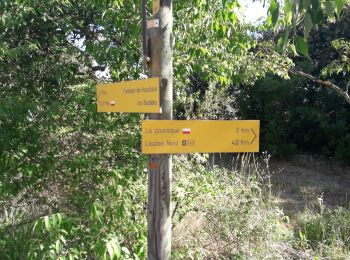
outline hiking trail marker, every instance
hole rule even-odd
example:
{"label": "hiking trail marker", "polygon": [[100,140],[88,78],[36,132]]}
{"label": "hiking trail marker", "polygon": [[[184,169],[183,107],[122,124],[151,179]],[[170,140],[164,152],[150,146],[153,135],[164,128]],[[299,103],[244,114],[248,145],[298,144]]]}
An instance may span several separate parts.
{"label": "hiking trail marker", "polygon": [[160,104],[160,78],[149,78],[151,79],[128,81],[117,83],[111,83],[101,84],[97,86],[97,112],[118,112],[141,113],[161,113]]}
{"label": "hiking trail marker", "polygon": [[239,152],[259,152],[259,144],[260,122],[261,121],[257,120],[209,121],[211,120],[198,121],[184,120],[146,120],[142,122],[142,154],[163,154],[186,153],[193,153],[198,152],[209,153],[224,152],[222,153]]}
{"label": "hiking trail marker", "polygon": [[[147,212],[148,232],[147,239],[148,243],[147,260],[171,260],[171,191],[172,169],[172,153],[192,153],[201,152],[205,153],[228,152],[259,152],[260,120],[206,121],[171,120],[173,116],[173,67],[172,63],[173,47],[173,0],[152,0],[152,19],[147,22],[147,0],[141,0],[143,52],[145,68],[148,72],[149,79],[114,83],[101,84],[97,86],[97,112],[114,112],[147,113],[148,120],[142,121],[142,154],[149,154],[148,175],[148,193]],[[162,101],[162,108],[159,106]]]}

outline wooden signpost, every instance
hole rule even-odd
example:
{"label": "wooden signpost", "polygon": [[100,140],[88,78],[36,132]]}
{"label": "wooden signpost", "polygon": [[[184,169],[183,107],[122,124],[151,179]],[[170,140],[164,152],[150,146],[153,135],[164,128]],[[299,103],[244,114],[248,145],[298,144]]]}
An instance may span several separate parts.
{"label": "wooden signpost", "polygon": [[[148,171],[148,201],[147,205],[148,223],[148,260],[167,260],[171,258],[171,189],[172,167],[172,154],[153,154],[149,156]],[[172,0],[153,0],[153,16],[147,30],[147,44],[148,48],[147,53],[150,55],[146,59],[148,66],[149,77],[159,77],[161,84],[160,101],[162,109],[162,114],[149,114],[147,119],[158,120],[172,120],[173,114],[173,78],[172,55],[173,38],[172,29],[173,25]],[[151,167],[156,164],[158,167]]]}
{"label": "wooden signpost", "polygon": [[142,113],[160,113],[160,78],[150,78],[152,79],[139,80],[116,83],[101,84],[97,86],[97,112],[119,112]]}
{"label": "wooden signpost", "polygon": [[191,153],[199,152],[206,153],[225,152],[223,153],[238,152],[259,152],[259,127],[260,121],[254,120],[213,121],[199,121],[177,120],[147,120],[142,122],[142,154]]}

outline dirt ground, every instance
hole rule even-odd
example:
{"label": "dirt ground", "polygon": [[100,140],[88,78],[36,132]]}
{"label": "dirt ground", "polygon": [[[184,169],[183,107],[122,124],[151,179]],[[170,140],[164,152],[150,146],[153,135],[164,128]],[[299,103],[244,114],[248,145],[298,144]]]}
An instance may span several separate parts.
{"label": "dirt ground", "polygon": [[[279,206],[283,210],[286,215],[292,217],[302,212],[306,209],[313,209],[319,207],[320,203],[327,207],[345,206],[350,207],[350,165],[345,165],[326,158],[320,158],[310,155],[299,155],[287,161],[273,160],[269,160],[270,171],[272,175],[271,181],[273,194],[277,201]],[[215,155],[210,157],[211,164],[230,169],[235,169],[238,162],[243,158],[237,157],[233,160],[231,155],[225,154],[223,155]],[[266,163],[262,159],[258,159],[262,167],[266,167]]]}
{"label": "dirt ground", "polygon": [[[323,208],[333,208],[339,206],[350,208],[350,167],[318,158],[303,155],[287,161],[269,161],[269,171],[272,175],[271,179],[272,195],[279,208],[283,210],[284,215],[289,217],[289,221],[285,223],[287,229],[293,230],[298,224],[298,220],[307,209],[314,210],[319,212],[321,204]],[[196,237],[203,237],[202,229],[206,222],[205,216],[199,212],[190,212],[179,224],[173,231],[173,244],[174,248],[198,247],[215,253],[218,247],[215,246],[218,241],[209,239],[205,243]],[[305,251],[296,250],[288,244],[280,245],[282,249],[276,253],[286,254],[286,256],[276,257],[276,259],[313,259],[312,255],[309,251]],[[233,159],[229,156],[222,156],[210,157],[211,162],[208,168],[214,168],[214,166],[223,167],[230,169],[235,169],[237,162],[246,161],[238,157]],[[258,159],[259,164],[266,174],[266,161]],[[214,250],[210,250],[206,245],[214,245]]]}
{"label": "dirt ground", "polygon": [[271,166],[273,174],[272,181],[272,188],[279,205],[284,211],[286,215],[292,217],[303,211],[307,208],[311,209],[315,209],[319,208],[321,203],[327,207],[346,206],[350,206],[350,167],[338,164],[315,159],[311,157],[301,156],[289,161],[279,161],[271,162]]}

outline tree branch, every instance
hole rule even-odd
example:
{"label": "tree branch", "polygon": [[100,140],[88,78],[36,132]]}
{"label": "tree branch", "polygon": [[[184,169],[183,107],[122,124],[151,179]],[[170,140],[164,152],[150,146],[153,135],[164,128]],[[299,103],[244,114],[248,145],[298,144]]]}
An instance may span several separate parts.
{"label": "tree branch", "polygon": [[330,88],[334,90],[341,96],[345,98],[346,102],[350,105],[350,97],[347,91],[342,90],[341,88],[329,81],[324,81],[309,74],[303,72],[296,69],[291,68],[290,70],[289,68],[289,72],[293,74],[298,75],[311,80],[325,87],[326,87]]}

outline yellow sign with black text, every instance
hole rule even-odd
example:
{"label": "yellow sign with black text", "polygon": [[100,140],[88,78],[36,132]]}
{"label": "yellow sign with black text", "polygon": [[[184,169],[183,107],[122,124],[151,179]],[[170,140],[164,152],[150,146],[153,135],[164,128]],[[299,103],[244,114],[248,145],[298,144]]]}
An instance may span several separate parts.
{"label": "yellow sign with black text", "polygon": [[101,84],[97,86],[97,112],[118,112],[141,113],[160,113],[160,78],[151,78],[150,79],[130,81],[114,83]]}
{"label": "yellow sign with black text", "polygon": [[193,153],[197,152],[210,153],[222,152],[226,153],[235,152],[259,152],[259,144],[260,120],[244,120],[222,121],[215,121],[205,120],[201,121],[175,120],[146,120],[142,122],[142,154],[163,154],[186,153]]}

